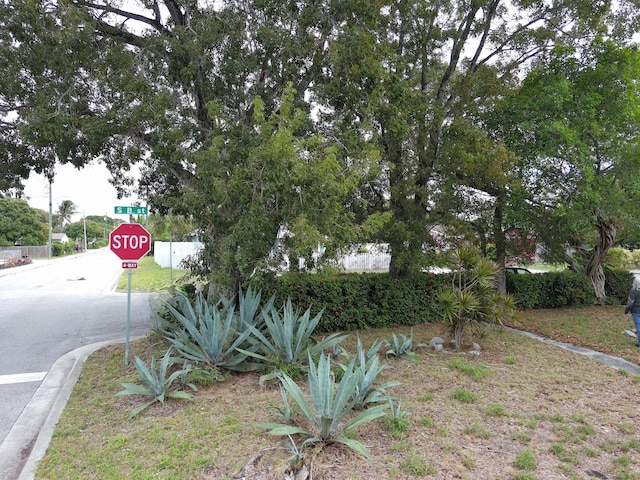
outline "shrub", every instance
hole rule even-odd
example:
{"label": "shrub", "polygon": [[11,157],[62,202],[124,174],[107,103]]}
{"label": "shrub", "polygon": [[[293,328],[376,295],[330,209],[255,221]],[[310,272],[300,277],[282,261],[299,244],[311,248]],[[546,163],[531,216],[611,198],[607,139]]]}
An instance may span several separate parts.
{"label": "shrub", "polygon": [[238,317],[232,308],[220,308],[208,304],[202,294],[197,294],[194,307],[185,295],[179,292],[176,296],[174,304],[167,302],[166,307],[168,311],[178,322],[163,321],[163,333],[165,337],[182,357],[199,365],[208,367],[239,371],[255,370],[256,366],[247,361],[247,355],[237,350],[247,339],[251,333],[248,329],[241,332]]}
{"label": "shrub", "polygon": [[515,311],[514,300],[510,295],[502,296],[497,293],[496,282],[498,267],[492,262],[483,258],[478,258],[477,252],[471,249],[461,249],[456,253],[459,270],[455,275],[452,286],[440,294],[439,299],[442,305],[445,319],[449,322],[450,329],[456,349],[461,347],[465,328],[470,324],[479,322],[498,323],[514,316]]}
{"label": "shrub", "polygon": [[558,308],[569,307],[581,307],[593,304],[594,296],[593,287],[586,275],[565,271],[563,272],[552,272],[540,274],[524,275],[508,275],[506,279],[507,292],[513,295],[519,308],[526,309]]}
{"label": "shrub", "polygon": [[633,281],[634,275],[630,272],[626,270],[605,269],[606,280],[605,285],[605,292],[607,296],[607,302],[610,304],[625,304]]}
{"label": "shrub", "polygon": [[[378,351],[383,344],[380,342],[375,342],[365,354],[360,338],[358,338],[356,354],[354,358],[348,360],[354,362],[353,370],[353,374],[357,379],[357,392],[355,396],[355,401],[354,409],[361,410],[371,404],[390,400],[385,394],[385,389],[400,385],[400,382],[394,381],[387,382],[382,385],[376,386],[375,383],[377,376],[389,365],[379,365]],[[339,364],[343,375],[348,369],[349,365]]]}
{"label": "shrub", "polygon": [[415,351],[419,348],[427,347],[428,345],[422,343],[418,344],[413,344],[413,329],[408,337],[403,334],[399,334],[402,340],[394,333],[392,333],[392,340],[382,340],[388,349],[385,353],[386,357],[392,356],[397,358],[401,358],[413,360],[415,356]]}
{"label": "shrub", "polygon": [[288,273],[279,277],[263,278],[252,285],[266,294],[275,295],[276,301],[283,303],[289,298],[296,307],[303,309],[310,308],[312,316],[324,309],[324,313],[318,327],[318,332],[410,325],[433,321],[438,321],[442,318],[440,305],[436,301],[437,292],[444,286],[450,283],[450,275],[421,274],[405,279],[395,279],[386,274],[340,274],[332,275],[322,274],[312,275],[300,273]]}

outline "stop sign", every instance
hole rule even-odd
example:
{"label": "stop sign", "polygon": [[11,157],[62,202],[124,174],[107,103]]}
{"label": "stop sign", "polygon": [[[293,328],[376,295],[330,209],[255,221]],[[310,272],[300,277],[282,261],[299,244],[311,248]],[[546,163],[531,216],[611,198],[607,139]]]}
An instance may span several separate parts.
{"label": "stop sign", "polygon": [[138,260],[150,251],[151,234],[141,225],[136,223],[126,223],[118,226],[109,234],[109,245],[111,250],[122,260]]}

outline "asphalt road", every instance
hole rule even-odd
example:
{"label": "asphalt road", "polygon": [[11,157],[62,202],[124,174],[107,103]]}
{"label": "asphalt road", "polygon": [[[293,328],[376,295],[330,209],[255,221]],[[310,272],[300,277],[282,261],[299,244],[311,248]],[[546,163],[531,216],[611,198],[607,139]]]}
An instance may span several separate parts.
{"label": "asphalt road", "polygon": [[[0,270],[0,406],[0,451],[7,452],[6,438],[23,411],[32,399],[56,361],[70,352],[82,347],[108,341],[124,339],[126,334],[127,294],[113,292],[122,271],[121,261],[107,248],[69,257],[35,262],[31,265]],[[131,294],[131,338],[145,334],[149,331],[151,314],[148,294]],[[6,466],[8,460],[4,457],[0,462]]]}

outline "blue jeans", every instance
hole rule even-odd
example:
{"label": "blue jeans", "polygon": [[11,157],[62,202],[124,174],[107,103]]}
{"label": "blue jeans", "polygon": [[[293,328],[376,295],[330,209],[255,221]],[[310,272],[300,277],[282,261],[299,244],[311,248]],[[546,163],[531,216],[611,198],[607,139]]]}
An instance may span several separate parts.
{"label": "blue jeans", "polygon": [[632,313],[632,318],[634,322],[636,330],[636,334],[639,336],[637,346],[640,346],[640,313]]}

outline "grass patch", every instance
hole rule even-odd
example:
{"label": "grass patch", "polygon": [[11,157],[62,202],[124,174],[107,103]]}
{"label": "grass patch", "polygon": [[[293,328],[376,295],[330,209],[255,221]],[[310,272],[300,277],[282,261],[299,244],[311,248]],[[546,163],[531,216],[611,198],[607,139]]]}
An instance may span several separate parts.
{"label": "grass patch", "polygon": [[464,359],[459,357],[450,361],[448,365],[451,368],[465,374],[469,376],[475,380],[479,381],[485,378],[491,374],[491,372],[485,365],[479,364],[473,364],[469,363]]}
{"label": "grass patch", "polygon": [[472,392],[466,390],[460,389],[455,389],[452,393],[452,397],[456,400],[462,403],[466,403],[467,404],[476,402],[478,396]]}
{"label": "grass patch", "polygon": [[[572,469],[602,471],[620,478],[638,479],[637,469],[640,464],[640,442],[637,438],[637,405],[629,400],[637,397],[637,377],[619,375],[609,367],[582,356],[516,334],[491,329],[482,338],[481,365],[492,373],[480,382],[450,365],[452,355],[427,351],[413,362],[398,360],[380,374],[379,383],[398,380],[403,384],[388,391],[416,421],[402,439],[397,441],[383,420],[352,429],[348,436],[366,444],[374,458],[371,462],[336,444],[318,453],[313,450],[313,478],[339,479],[392,478],[502,478],[507,471],[512,479],[535,479],[536,473],[547,478],[565,478]],[[49,449],[37,468],[36,479],[131,478],[135,479],[158,478],[212,480],[231,480],[253,458],[260,457],[254,468],[270,469],[270,478],[283,478],[292,452],[254,425],[273,421],[273,406],[283,404],[277,385],[261,385],[259,373],[229,375],[222,381],[212,381],[193,392],[193,401],[167,401],[164,406],[153,405],[129,422],[126,414],[139,399],[114,396],[122,382],[137,382],[135,367],[123,365],[124,345],[113,345],[99,350],[86,361],[78,381],[56,427]],[[602,328],[619,329],[618,316],[624,319],[621,306],[580,309],[581,315],[590,315],[596,332]],[[131,343],[131,353],[148,362],[152,355],[159,356],[167,349],[160,338],[154,336]],[[426,342],[435,336],[445,337],[446,325],[434,323],[413,326],[415,341]],[[390,328],[358,332],[366,349],[377,339],[389,337]],[[558,311],[547,315],[562,317],[572,312]],[[505,357],[513,357],[517,362],[506,364]],[[462,358],[473,367],[480,363]],[[499,445],[503,447],[489,450],[486,445]],[[526,469],[538,464],[540,471]],[[300,413],[293,411],[294,421]]]}
{"label": "grass patch", "polygon": [[537,465],[534,453],[530,449],[526,449],[519,452],[516,457],[514,461],[514,465],[518,470],[532,471],[536,469]]}
{"label": "grass patch", "polygon": [[[146,256],[138,261],[138,269],[131,269],[131,290],[135,292],[148,292],[168,290],[187,274],[187,271],[165,268],[160,267],[151,256]],[[128,275],[127,270],[123,269],[123,273],[120,278],[117,287],[117,291],[126,292],[128,283]]]}

